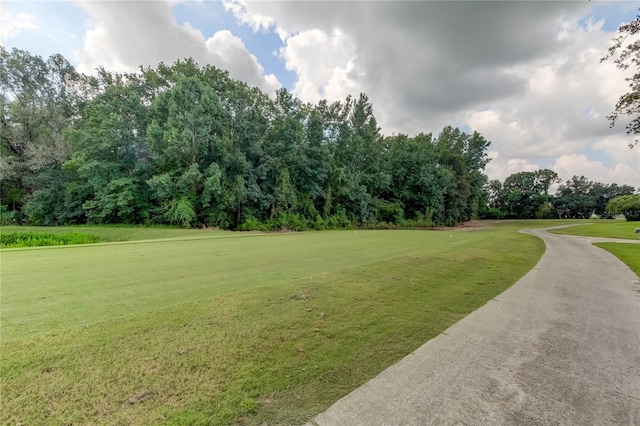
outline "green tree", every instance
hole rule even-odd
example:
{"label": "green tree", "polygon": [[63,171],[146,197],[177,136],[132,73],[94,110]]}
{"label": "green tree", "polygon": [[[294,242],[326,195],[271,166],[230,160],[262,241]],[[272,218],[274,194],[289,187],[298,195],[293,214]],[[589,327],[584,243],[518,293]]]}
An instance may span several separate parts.
{"label": "green tree", "polygon": [[87,190],[79,192],[87,197],[83,202],[82,206],[89,221],[97,223],[140,223],[147,214],[148,206],[146,202],[144,183],[148,176],[148,149],[146,137],[146,131],[148,120],[148,109],[141,101],[140,93],[134,85],[128,84],[126,76],[105,77],[110,82],[104,91],[86,104],[82,112],[82,117],[74,127],[67,132],[68,138],[72,142],[74,151],[71,159],[65,164],[65,168],[74,172],[85,186]]}
{"label": "green tree", "polygon": [[361,225],[376,225],[378,221],[401,223],[406,220],[449,225],[477,217],[487,202],[485,168],[489,143],[478,133],[468,135],[449,126],[434,140],[430,134],[383,137],[366,94],[347,98],[344,102],[305,104],[283,89],[274,98],[229,77],[228,72],[209,66],[201,67],[191,59],[144,68],[135,73],[115,74],[100,67],[94,76],[81,76],[58,54],[45,61],[24,51],[2,49],[0,56],[0,108],[2,112],[0,139],[0,212],[15,221],[21,211],[30,222],[43,224],[84,223],[168,223],[183,226],[215,226],[235,229],[247,221],[264,228],[292,225],[295,229]]}
{"label": "green tree", "polygon": [[556,209],[560,217],[581,218],[585,219],[590,217],[595,212],[596,204],[596,200],[591,191],[593,187],[594,183],[583,176],[574,176],[558,188],[555,196],[554,203]]}
{"label": "green tree", "polygon": [[302,121],[303,114],[301,102],[295,98],[284,88],[277,92],[273,111],[274,115],[269,129],[267,130],[262,148],[263,152],[262,163],[256,167],[256,172],[260,179],[260,193],[257,198],[262,198],[269,212],[268,217],[273,219],[295,208],[298,202],[294,200],[298,191],[297,184],[298,173],[302,160],[302,151],[305,135],[305,130]]}
{"label": "green tree", "polygon": [[0,122],[0,202],[13,210],[19,210],[30,202],[31,218],[42,224],[56,224],[64,215],[63,200],[65,196],[65,187],[70,177],[59,168],[71,156],[71,148],[63,133],[72,122],[82,102],[78,89],[80,77],[70,63],[60,55],[53,55],[46,60],[22,50],[14,49],[9,51],[0,45],[0,107],[2,115]]}
{"label": "green tree", "polygon": [[543,190],[542,185],[537,178],[537,172],[523,171],[511,175],[505,179],[502,191],[501,201],[508,216],[518,218],[533,218],[545,199],[540,196]]}
{"label": "green tree", "polygon": [[594,214],[603,217],[611,217],[611,213],[607,209],[608,202],[615,197],[626,195],[630,195],[635,192],[635,188],[628,185],[606,184],[594,182],[588,194],[595,200]]}
{"label": "green tree", "polygon": [[216,97],[210,88],[206,86],[197,77],[187,77],[178,81],[176,85],[170,90],[159,94],[152,107],[152,119],[149,129],[150,146],[153,151],[156,166],[164,170],[179,169],[188,167],[192,164],[200,164],[204,163],[216,137],[222,136],[220,130],[223,117],[223,111]]}
{"label": "green tree", "polygon": [[486,191],[488,195],[488,204],[490,208],[501,210],[503,209],[505,200],[504,199],[504,195],[502,182],[497,179],[493,179],[487,183],[486,187]]}
{"label": "green tree", "polygon": [[[174,68],[177,74],[185,73],[189,76],[180,77],[170,89],[158,93],[151,106],[151,120],[148,130],[149,143],[151,151],[153,176],[148,180],[158,219],[185,226],[201,223],[215,224],[214,216],[220,218],[222,183],[222,169],[229,156],[229,120],[217,96],[210,87],[206,85],[191,67],[191,62],[185,64],[177,63]],[[161,66],[162,73],[173,76],[168,68]],[[149,75],[154,75],[147,69]]]}
{"label": "green tree", "polygon": [[623,214],[627,221],[640,221],[640,194],[630,194],[616,197],[609,201],[607,205],[607,209],[610,213],[617,214]]}
{"label": "green tree", "polygon": [[621,96],[618,101],[612,114],[608,118],[612,128],[621,116],[626,116],[630,117],[630,121],[626,127],[627,133],[635,137],[634,142],[629,144],[630,148],[638,144],[638,136],[640,133],[640,40],[637,36],[640,32],[640,13],[634,20],[619,27],[618,35],[613,41],[613,45],[609,48],[608,53],[601,61],[605,61],[611,58],[615,57],[614,62],[618,68],[625,70],[632,69],[632,76],[625,78],[629,85],[629,91]]}
{"label": "green tree", "polygon": [[375,221],[376,206],[381,202],[381,194],[386,191],[391,181],[391,177],[384,168],[384,150],[383,139],[373,112],[373,107],[365,93],[360,95],[356,101],[348,97],[342,105],[339,115],[339,131],[334,150],[334,169],[332,175],[332,193],[334,208],[337,212],[342,208],[350,215],[353,222],[362,223]]}
{"label": "green tree", "polygon": [[489,201],[488,205],[493,210],[487,215],[493,217],[532,218],[551,218],[555,216],[557,207],[564,208],[561,203],[556,204],[556,200],[549,194],[549,190],[552,185],[561,181],[556,172],[548,168],[535,171],[524,171],[515,173],[506,178],[503,184],[497,180],[491,181],[486,187]]}
{"label": "green tree", "polygon": [[433,142],[432,134],[420,134],[411,139],[403,134],[386,138],[388,168],[392,178],[387,198],[395,207],[389,211],[390,216],[384,217],[383,220],[396,222],[404,217],[411,219],[420,219],[426,216],[429,221],[440,222],[444,219],[444,189],[441,184],[442,175],[437,163],[439,155]]}
{"label": "green tree", "polygon": [[480,133],[474,132],[467,140],[465,148],[467,171],[469,178],[470,190],[468,219],[478,219],[488,203],[488,195],[485,189],[488,179],[484,172],[485,167],[490,161],[487,154],[487,150],[490,144]]}
{"label": "green tree", "polygon": [[469,204],[469,200],[472,193],[471,183],[467,166],[467,160],[465,150],[467,144],[468,136],[457,128],[450,126],[446,126],[439,135],[436,141],[436,146],[439,152],[439,164],[447,171],[442,174],[443,178],[442,184],[444,189],[444,224],[451,226],[464,221],[471,219],[471,209]]}
{"label": "green tree", "polygon": [[541,188],[545,196],[549,196],[549,190],[550,186],[556,183],[560,183],[561,180],[556,172],[552,170],[548,169],[542,169],[535,172],[535,177],[537,186]]}

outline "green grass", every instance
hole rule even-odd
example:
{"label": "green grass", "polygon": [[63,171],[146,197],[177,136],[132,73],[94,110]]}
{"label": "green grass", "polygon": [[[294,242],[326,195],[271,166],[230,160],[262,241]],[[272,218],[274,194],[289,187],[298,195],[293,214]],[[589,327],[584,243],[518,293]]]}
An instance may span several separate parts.
{"label": "green grass", "polygon": [[617,257],[627,265],[633,271],[640,277],[640,244],[614,243],[595,243],[595,245],[608,251]]}
{"label": "green grass", "polygon": [[638,234],[634,233],[635,228],[640,228],[640,222],[630,222],[618,220],[592,220],[588,221],[583,221],[586,226],[578,226],[567,228],[558,229],[549,231],[558,234],[571,235],[628,239],[638,239]]}
{"label": "green grass", "polygon": [[[2,378],[1,424],[275,424],[300,424],[509,287],[535,264],[545,249],[541,240],[516,232],[519,227],[554,225],[550,221],[502,222],[473,231],[340,231],[280,234],[238,234],[178,230],[164,240],[2,251],[2,277],[0,374]],[[149,240],[148,233],[138,239]]]}

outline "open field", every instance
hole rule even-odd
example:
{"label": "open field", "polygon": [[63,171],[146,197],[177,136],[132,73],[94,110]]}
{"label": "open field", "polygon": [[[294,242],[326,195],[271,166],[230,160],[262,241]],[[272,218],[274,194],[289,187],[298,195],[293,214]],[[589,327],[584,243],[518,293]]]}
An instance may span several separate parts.
{"label": "open field", "polygon": [[[2,377],[2,424],[53,424],[298,424],[309,418],[510,286],[536,263],[545,248],[540,240],[517,232],[517,228],[556,225],[553,221],[500,222],[473,230],[417,231],[337,231],[278,234],[240,234],[199,231],[136,228],[132,231],[171,231],[152,240],[148,235],[127,238],[141,241],[80,246],[2,250],[2,280],[0,373]],[[86,227],[68,229],[89,232]],[[114,228],[125,235],[127,228]]]}
{"label": "open field", "polygon": [[584,222],[586,226],[578,226],[553,230],[549,232],[558,234],[569,235],[577,235],[597,237],[602,237],[628,239],[638,239],[638,235],[633,231],[640,226],[640,222],[630,222],[619,220],[590,220],[588,221],[572,221],[577,223]]}

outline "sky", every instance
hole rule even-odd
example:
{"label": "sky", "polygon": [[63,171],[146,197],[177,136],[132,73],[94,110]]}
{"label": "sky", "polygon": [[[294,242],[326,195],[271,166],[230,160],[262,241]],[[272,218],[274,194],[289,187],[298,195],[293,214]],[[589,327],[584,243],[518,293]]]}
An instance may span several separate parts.
{"label": "sky", "polygon": [[209,64],[228,70],[231,76],[272,94],[283,86],[304,101],[339,100],[362,92],[368,95],[383,134],[437,133],[448,124],[467,132],[478,131],[490,142],[488,178],[503,180],[512,173],[550,167],[565,181],[575,175],[584,175],[592,181],[640,186],[640,146],[627,147],[635,139],[625,133],[625,120],[610,129],[608,119],[619,97],[629,89],[624,74],[612,61],[601,62],[620,24],[636,18],[639,2],[605,1],[322,1],[54,1],[0,1],[0,43],[6,48],[18,48],[46,57],[59,52],[80,71],[89,74],[101,65],[112,71],[128,71],[191,57],[201,65]]}

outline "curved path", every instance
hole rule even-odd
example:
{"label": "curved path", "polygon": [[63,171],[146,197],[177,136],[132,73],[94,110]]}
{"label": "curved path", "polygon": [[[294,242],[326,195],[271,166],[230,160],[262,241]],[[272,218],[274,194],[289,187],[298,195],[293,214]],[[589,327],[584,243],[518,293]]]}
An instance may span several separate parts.
{"label": "curved path", "polygon": [[376,377],[340,400],[307,424],[322,426],[385,425],[640,425],[640,280],[629,268],[611,254],[592,245],[593,241],[611,240],[550,234],[542,230],[527,230],[546,242],[546,251],[536,267],[506,291]]}

